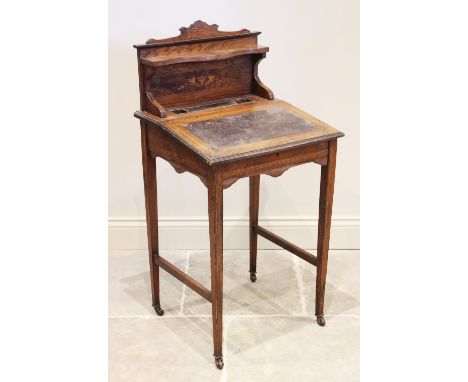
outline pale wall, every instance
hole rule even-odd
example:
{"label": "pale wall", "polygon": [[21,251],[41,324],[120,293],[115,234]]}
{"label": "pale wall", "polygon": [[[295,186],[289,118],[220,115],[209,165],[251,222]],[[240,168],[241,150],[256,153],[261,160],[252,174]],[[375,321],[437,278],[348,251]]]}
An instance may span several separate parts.
{"label": "pale wall", "polygon": [[[275,97],[289,101],[320,119],[345,132],[346,136],[339,140],[335,190],[334,217],[359,225],[359,144],[359,4],[357,0],[285,1],[182,1],[164,2],[144,0],[130,1],[110,0],[109,5],[109,218],[111,223],[117,219],[120,228],[124,227],[128,218],[136,219],[141,224],[144,218],[144,207],[140,144],[139,121],[132,116],[139,106],[136,52],[131,46],[135,43],[142,43],[149,37],[161,38],[176,35],[180,26],[187,26],[197,19],[219,24],[221,30],[235,30],[243,28],[262,31],[258,43],[270,46],[270,52],[260,65],[260,79],[274,91]],[[289,170],[279,178],[262,177],[260,216],[278,217],[301,218],[317,216],[319,181],[319,166],[311,164]],[[161,217],[207,217],[207,197],[205,188],[198,178],[189,174],[179,175],[166,163],[158,158],[159,209]],[[248,181],[243,179],[225,191],[224,217],[246,217],[248,213]]]}

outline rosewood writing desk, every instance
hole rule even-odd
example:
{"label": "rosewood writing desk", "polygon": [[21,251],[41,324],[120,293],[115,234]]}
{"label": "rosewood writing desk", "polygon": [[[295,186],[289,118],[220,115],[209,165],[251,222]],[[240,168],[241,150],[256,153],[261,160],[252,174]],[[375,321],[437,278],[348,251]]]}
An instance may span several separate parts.
{"label": "rosewood writing desk", "polygon": [[[214,355],[217,368],[223,368],[222,340],[223,278],[223,190],[240,178],[249,177],[250,216],[250,281],[256,282],[257,234],[317,267],[315,313],[319,325],[324,326],[324,300],[333,195],[337,140],[342,133],[282,100],[275,100],[272,92],[258,78],[258,66],[269,48],[257,45],[258,32],[243,30],[232,32],[219,31],[218,26],[197,21],[187,28],[180,28],[180,36],[159,40],[149,39],[145,45],[137,45],[140,92],[140,110],[134,114],[140,121],[147,226],[153,307],[159,316],[165,314],[160,303],[159,268],[163,269],[195,291],[212,304]],[[168,161],[178,173],[187,171],[199,177],[208,189],[208,202],[211,272],[211,290],[204,286],[159,255],[156,171],[156,156]],[[321,166],[317,256],[311,254],[258,225],[259,183],[261,174],[279,176],[290,167],[314,161]]]}

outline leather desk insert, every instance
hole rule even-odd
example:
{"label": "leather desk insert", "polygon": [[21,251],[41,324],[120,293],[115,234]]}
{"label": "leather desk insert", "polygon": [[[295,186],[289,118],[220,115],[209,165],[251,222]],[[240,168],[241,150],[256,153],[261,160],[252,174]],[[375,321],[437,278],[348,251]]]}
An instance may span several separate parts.
{"label": "leather desk insert", "polygon": [[[134,114],[140,121],[143,173],[151,285],[152,305],[157,315],[163,316],[164,291],[160,294],[159,273],[162,269],[186,285],[210,303],[212,308],[213,354],[217,368],[223,369],[223,191],[242,178],[249,177],[249,270],[251,283],[257,281],[257,237],[261,236],[305,261],[316,268],[316,280],[315,315],[320,326],[325,326],[324,303],[333,197],[337,142],[344,134],[309,114],[283,101],[275,99],[273,92],[259,78],[259,64],[270,48],[258,45],[258,33],[243,29],[235,31],[218,31],[218,25],[197,21],[188,27],[182,27],[178,36],[161,39],[150,39],[144,44],[137,45],[140,98],[140,109]],[[207,188],[210,244],[210,285],[204,285],[159,254],[156,157],[170,163],[177,173],[189,172],[199,178]],[[259,225],[260,176],[279,176],[289,168],[312,162],[321,167],[317,243],[316,255],[308,252]]]}
{"label": "leather desk insert", "polygon": [[242,98],[251,101],[238,103],[239,99],[229,99],[215,104],[219,106],[191,107],[180,108],[169,110],[167,118],[160,118],[149,113],[140,111],[134,114],[139,118],[156,123],[164,130],[195,151],[208,163],[217,163],[236,158],[240,158],[255,154],[272,152],[276,150],[329,140],[343,136],[341,132],[303,111],[282,100],[266,100],[251,94]]}
{"label": "leather desk insert", "polygon": [[241,114],[187,124],[186,127],[189,131],[215,149],[252,143],[260,141],[309,131],[318,128],[309,122],[284,109],[278,108],[264,110]]}

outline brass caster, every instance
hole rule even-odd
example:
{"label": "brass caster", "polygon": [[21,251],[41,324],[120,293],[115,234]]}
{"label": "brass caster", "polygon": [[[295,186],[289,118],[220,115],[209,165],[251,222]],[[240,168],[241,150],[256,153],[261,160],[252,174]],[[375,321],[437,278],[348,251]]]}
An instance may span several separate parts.
{"label": "brass caster", "polygon": [[251,282],[255,282],[257,278],[256,277],[256,272],[250,272],[250,278]]}
{"label": "brass caster", "polygon": [[323,326],[322,327],[326,325],[326,322],[323,316],[323,315],[321,316],[317,316],[317,321],[319,326]]}
{"label": "brass caster", "polygon": [[217,368],[221,370],[224,367],[223,356],[215,356],[215,361]]}
{"label": "brass caster", "polygon": [[154,305],[154,309],[156,313],[158,316],[162,316],[164,315],[164,311],[161,307],[160,305],[156,305],[155,307]]}

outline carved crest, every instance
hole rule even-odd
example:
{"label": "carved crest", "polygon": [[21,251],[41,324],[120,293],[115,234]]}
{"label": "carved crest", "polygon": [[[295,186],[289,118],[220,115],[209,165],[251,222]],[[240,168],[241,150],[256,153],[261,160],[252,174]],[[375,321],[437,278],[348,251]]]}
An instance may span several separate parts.
{"label": "carved crest", "polygon": [[213,37],[218,37],[236,35],[249,34],[250,30],[244,29],[237,31],[218,31],[219,26],[216,24],[212,24],[210,25],[201,20],[197,20],[188,27],[181,27],[179,36],[163,39],[150,39],[146,41],[147,44],[151,44],[167,42],[202,39]]}

